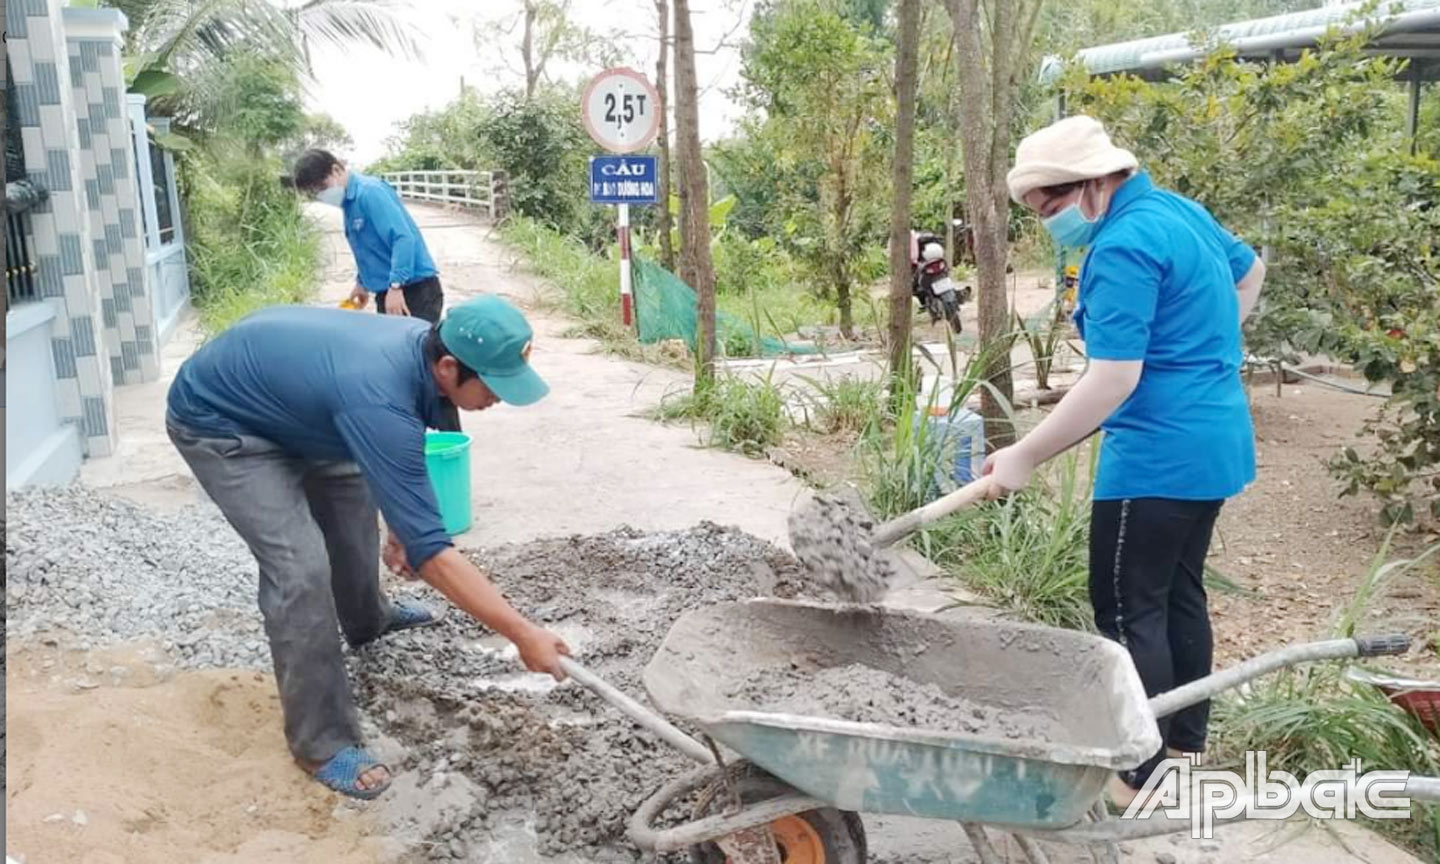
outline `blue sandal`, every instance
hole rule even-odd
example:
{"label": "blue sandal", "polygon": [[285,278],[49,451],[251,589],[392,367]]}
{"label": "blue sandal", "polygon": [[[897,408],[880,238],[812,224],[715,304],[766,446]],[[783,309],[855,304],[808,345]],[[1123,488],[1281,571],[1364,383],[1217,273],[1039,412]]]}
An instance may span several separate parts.
{"label": "blue sandal", "polygon": [[361,776],[374,768],[383,768],[389,773],[389,767],[378,761],[363,749],[357,746],[347,746],[311,774],[315,779],[332,790],[350,797],[366,800],[375,799],[389,787],[393,776],[374,788],[362,789],[358,785]]}
{"label": "blue sandal", "polygon": [[437,623],[439,618],[435,613],[421,604],[403,601],[392,602],[391,620],[384,633],[391,633],[431,625]]}

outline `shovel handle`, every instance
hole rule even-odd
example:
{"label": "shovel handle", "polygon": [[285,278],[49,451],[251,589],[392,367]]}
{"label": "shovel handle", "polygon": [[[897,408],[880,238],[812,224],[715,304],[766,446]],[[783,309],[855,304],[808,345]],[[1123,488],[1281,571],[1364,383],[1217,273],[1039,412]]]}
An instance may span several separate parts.
{"label": "shovel handle", "polygon": [[559,660],[561,668],[567,675],[591,691],[643,727],[690,758],[703,764],[713,764],[714,757],[706,746],[683,732],[656,713],[602,679],[583,665],[569,657],[562,655]]}
{"label": "shovel handle", "polygon": [[872,545],[878,548],[888,547],[922,527],[987,498],[992,486],[992,477],[985,475],[934,501],[879,526],[872,535]]}

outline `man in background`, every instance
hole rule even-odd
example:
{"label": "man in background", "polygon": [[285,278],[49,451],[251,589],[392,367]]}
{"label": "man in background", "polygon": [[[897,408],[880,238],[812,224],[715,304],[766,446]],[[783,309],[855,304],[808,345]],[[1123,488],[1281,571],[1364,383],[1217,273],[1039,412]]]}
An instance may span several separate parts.
{"label": "man in background", "polygon": [[293,169],[293,186],[311,199],[343,210],[345,236],[357,262],[357,280],[348,300],[359,309],[367,305],[371,294],[375,295],[377,313],[417,317],[432,323],[438,322],[443,308],[443,293],[437,270],[419,229],[393,188],[381,179],[348,170],[345,164],[328,151],[310,148],[297,159]]}

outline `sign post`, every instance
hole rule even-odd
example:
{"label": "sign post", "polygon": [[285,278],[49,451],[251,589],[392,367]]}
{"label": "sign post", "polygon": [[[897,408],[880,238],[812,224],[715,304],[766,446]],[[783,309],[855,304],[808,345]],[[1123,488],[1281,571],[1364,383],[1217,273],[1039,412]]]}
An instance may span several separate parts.
{"label": "sign post", "polygon": [[[629,154],[648,147],[658,132],[661,109],[658,92],[642,74],[631,69],[620,67],[601,72],[590,81],[582,97],[582,110],[585,127],[597,144],[614,154]],[[620,248],[620,284],[623,324],[630,326],[633,320],[632,274],[630,264],[629,204],[648,204],[658,202],[657,161],[655,156],[592,156],[591,165],[591,202],[617,205],[617,237]]]}

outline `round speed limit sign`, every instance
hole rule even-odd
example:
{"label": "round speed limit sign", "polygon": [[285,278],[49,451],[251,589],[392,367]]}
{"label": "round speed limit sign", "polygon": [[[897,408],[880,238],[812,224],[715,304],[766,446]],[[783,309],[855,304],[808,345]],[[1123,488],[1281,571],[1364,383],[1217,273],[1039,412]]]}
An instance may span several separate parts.
{"label": "round speed limit sign", "polygon": [[585,126],[592,139],[607,150],[616,153],[630,153],[647,147],[656,137],[660,122],[658,93],[652,84],[640,73],[628,68],[612,68],[594,76],[582,96],[582,109]]}

